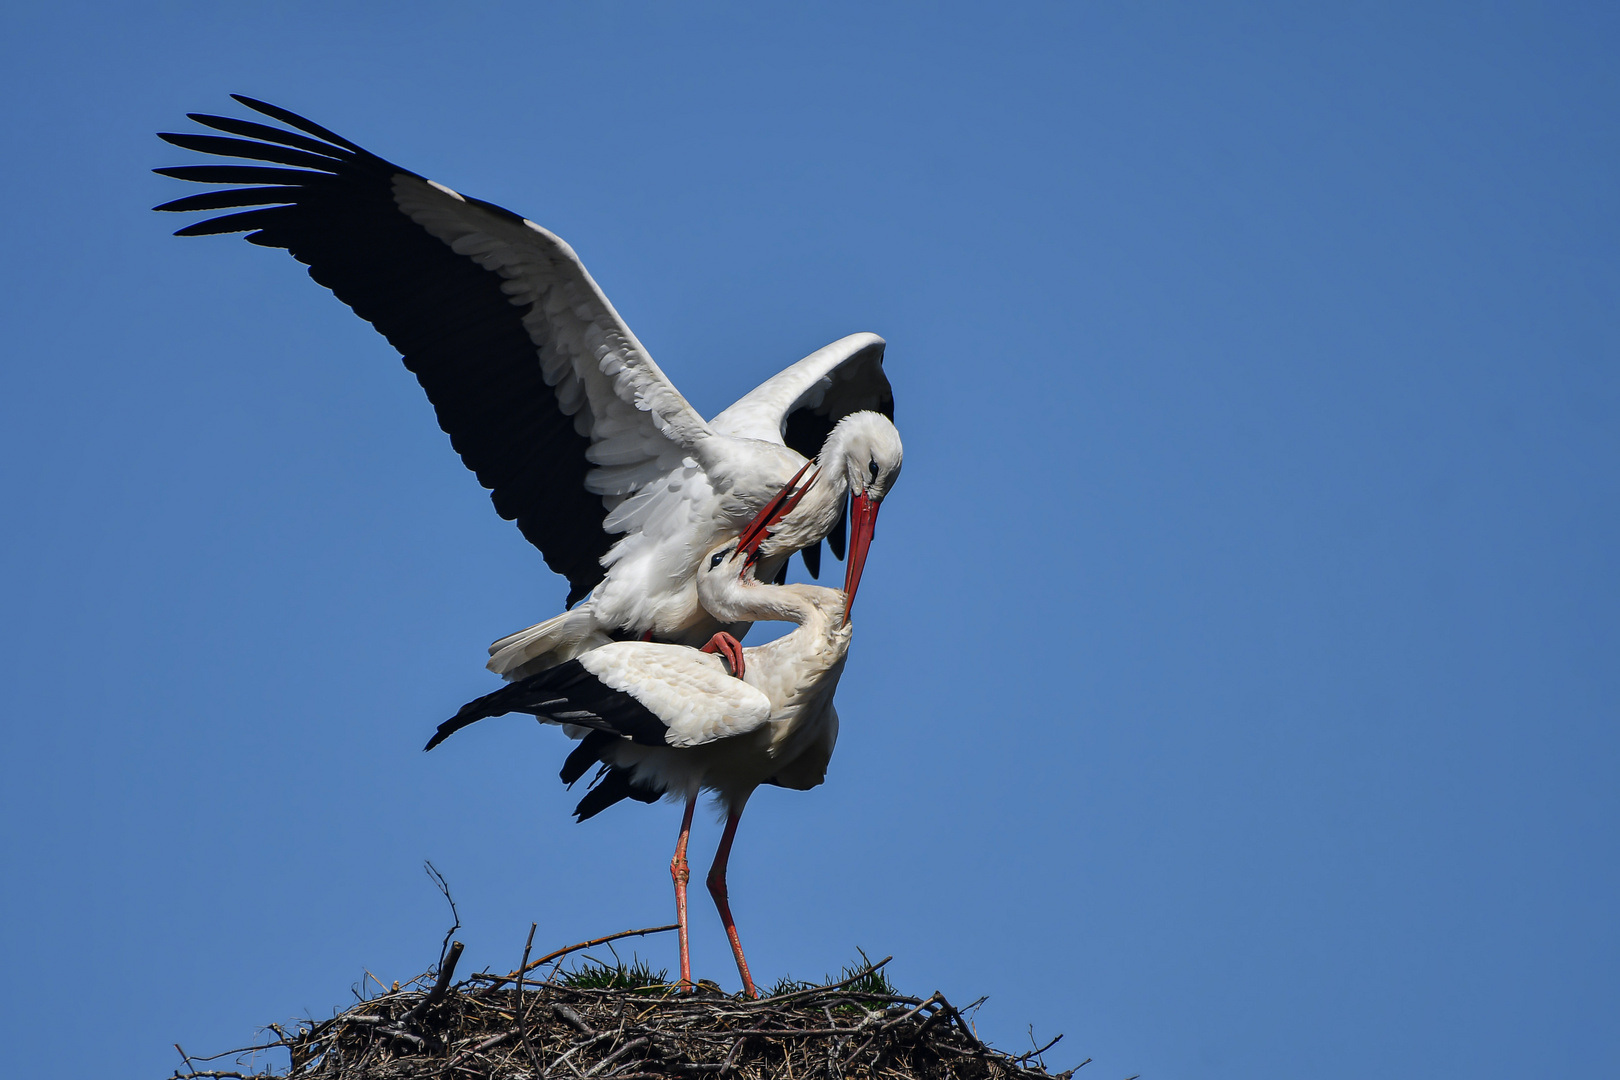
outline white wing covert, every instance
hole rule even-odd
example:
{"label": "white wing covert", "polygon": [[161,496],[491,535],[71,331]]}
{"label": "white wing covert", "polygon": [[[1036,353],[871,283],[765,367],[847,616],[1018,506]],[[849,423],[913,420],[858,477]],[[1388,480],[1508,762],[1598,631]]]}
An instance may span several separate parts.
{"label": "white wing covert", "polygon": [[847,414],[871,409],[893,419],[893,393],[882,365],[885,340],[873,333],[858,333],[844,337],[816,351],[767,380],[710,421],[710,428],[717,433],[784,444],[809,459],[814,459],[834,426]]}

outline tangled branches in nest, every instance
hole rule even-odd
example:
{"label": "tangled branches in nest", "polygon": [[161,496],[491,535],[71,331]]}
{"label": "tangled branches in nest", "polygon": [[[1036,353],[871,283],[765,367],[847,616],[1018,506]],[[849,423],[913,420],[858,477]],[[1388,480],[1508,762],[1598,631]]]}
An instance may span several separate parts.
{"label": "tangled branches in nest", "polygon": [[453,946],[432,989],[397,989],[359,1003],[329,1020],[300,1027],[295,1033],[271,1026],[278,1039],[233,1055],[285,1048],[292,1058],[286,1073],[202,1069],[205,1060],[187,1057],[181,1080],[393,1080],[489,1078],[579,1080],[982,1080],[1068,1080],[1073,1071],[1047,1073],[1038,1050],[1017,1058],[982,1044],[959,1010],[937,992],[922,1000],[896,993],[880,972],[887,960],[845,972],[846,977],[822,986],[781,982],[771,995],[755,1001],[732,997],[705,983],[694,993],[679,993],[646,967],[593,965],[538,981],[519,976],[481,974],[451,985],[458,948]]}

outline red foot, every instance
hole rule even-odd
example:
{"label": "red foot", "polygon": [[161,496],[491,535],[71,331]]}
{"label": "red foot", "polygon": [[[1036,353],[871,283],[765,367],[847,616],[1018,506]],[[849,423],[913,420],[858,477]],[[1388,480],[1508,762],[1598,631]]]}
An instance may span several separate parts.
{"label": "red foot", "polygon": [[743,677],[745,668],[742,645],[735,637],[723,631],[714,635],[700,651],[713,653],[718,652],[728,664],[732,675],[740,679]]}

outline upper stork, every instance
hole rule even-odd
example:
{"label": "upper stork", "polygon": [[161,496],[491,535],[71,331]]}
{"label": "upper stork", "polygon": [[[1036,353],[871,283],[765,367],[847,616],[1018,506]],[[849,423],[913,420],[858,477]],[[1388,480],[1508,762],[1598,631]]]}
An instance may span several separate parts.
{"label": "upper stork", "polygon": [[567,243],[534,222],[401,168],[295,113],[237,94],[236,101],[287,126],[193,113],[195,122],[229,135],[161,134],[182,149],[270,164],[202,164],[155,170],[171,178],[230,187],[177,199],[156,208],[167,211],[237,210],[181,228],[177,236],[246,232],[249,243],[284,249],[393,344],[424,388],[453,447],[487,490],[499,515],[514,522],[570,586],[564,615],[495,643],[490,667],[511,678],[533,673],[609,641],[630,636],[697,645],[729,625],[702,609],[695,584],[698,563],[717,541],[737,532],[813,461],[812,484],[763,552],[762,571],[774,576],[797,549],[816,574],[823,537],[841,558],[847,518],[851,560],[864,558],[879,506],[901,469],[902,448],[892,423],[893,395],[882,366],[884,340],[871,333],[850,334],[793,364],[707,422],[687,402],[632,333]]}

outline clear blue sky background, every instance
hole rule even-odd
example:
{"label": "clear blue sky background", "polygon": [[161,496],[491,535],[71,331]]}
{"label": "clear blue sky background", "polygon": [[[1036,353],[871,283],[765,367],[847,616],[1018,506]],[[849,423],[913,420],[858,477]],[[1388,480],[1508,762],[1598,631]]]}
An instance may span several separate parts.
{"label": "clear blue sky background", "polygon": [[[1620,1076],[1617,553],[1620,549],[1620,18],[1611,5],[1273,5],[818,5],[814,11],[690,5],[166,4],[14,8],[0,52],[7,154],[1,386],[4,748],[0,1042],[14,1075],[164,1076],[178,1057],[249,1042],[257,1024],[343,1005],[365,970],[402,980],[431,964],[448,918],[421,865],[440,866],[460,902],[470,968],[512,966],[532,919],[545,947],[666,919],[674,808],[624,806],[580,827],[555,776],[565,742],[525,721],[491,722],[423,756],[433,725],[491,684],[485,643],[559,609],[565,590],[463,470],[389,347],[284,256],[228,238],[179,240],[149,207],[184,190],[146,170],[190,159],[152,136],[243,91],[301,111],[410,168],[533,217],[570,240],[652,352],[706,414],[813,348],[856,329],[885,334],[908,465],[881,523],[840,703],[844,733],[826,786],[761,794],[745,820],[732,881],[741,927],[761,975],[820,976],[868,949],[911,991],[989,997],[980,1030],[1010,1048],[1067,1031],[1050,1063],[1118,1077]],[[707,901],[694,909],[698,972],[736,984]],[[671,938],[639,949],[671,964]]]}

